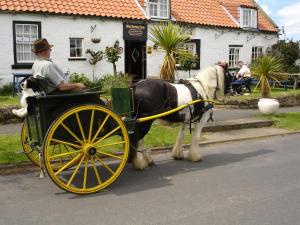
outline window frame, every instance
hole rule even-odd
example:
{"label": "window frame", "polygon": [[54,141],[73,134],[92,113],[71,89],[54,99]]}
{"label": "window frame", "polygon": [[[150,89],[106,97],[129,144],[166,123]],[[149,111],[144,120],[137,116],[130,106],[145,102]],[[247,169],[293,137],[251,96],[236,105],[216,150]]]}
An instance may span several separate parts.
{"label": "window frame", "polygon": [[[157,3],[151,2],[151,0],[149,0],[148,7],[149,5],[149,15],[151,18],[158,19],[169,19],[170,17],[170,0],[166,0],[167,6],[166,4],[167,10],[167,14],[166,16],[162,16],[161,13],[161,6],[162,0],[157,0]],[[151,5],[156,5],[157,7],[157,16],[155,16],[151,15]]]}
{"label": "window frame", "polygon": [[[240,58],[241,50],[243,46],[241,45],[229,45],[228,60],[229,68],[232,69],[238,68],[237,62],[241,59]],[[234,51],[234,54],[230,54],[230,51],[231,49],[238,50],[238,57],[235,56],[237,55]],[[232,61],[231,59],[230,55],[233,55],[233,59]],[[233,61],[233,64],[232,62]]]}
{"label": "window frame", "polygon": [[[69,58],[67,58],[71,61],[74,60],[72,61],[84,60],[82,61],[86,60],[86,57],[84,57],[84,51],[85,53],[84,48],[85,50],[84,45],[84,38],[78,37],[70,37],[69,40]],[[76,57],[71,56],[71,41],[72,39],[79,40],[81,40],[81,47],[82,55],[80,56],[74,56]],[[75,45],[75,52],[76,50],[76,43]]]}
{"label": "window frame", "polygon": [[18,62],[17,57],[17,53],[16,30],[16,25],[20,24],[25,25],[31,25],[33,24],[38,26],[38,33],[37,31],[38,37],[36,38],[41,38],[42,34],[41,27],[41,22],[39,21],[23,21],[17,20],[19,21],[12,21],[13,35],[13,49],[14,59],[14,63],[11,67],[13,68],[11,69],[31,69],[33,64],[33,60],[32,62]]}
{"label": "window frame", "polygon": [[[258,10],[255,8],[240,7],[240,26],[243,28],[248,28],[257,29],[258,27]],[[245,24],[245,13],[247,12],[249,14],[247,20],[249,20],[247,24]]]}
{"label": "window frame", "polygon": [[[263,55],[263,47],[261,46],[252,46],[251,58],[252,62]],[[261,52],[258,51],[258,49],[261,49]],[[253,50],[256,49],[256,51]]]}

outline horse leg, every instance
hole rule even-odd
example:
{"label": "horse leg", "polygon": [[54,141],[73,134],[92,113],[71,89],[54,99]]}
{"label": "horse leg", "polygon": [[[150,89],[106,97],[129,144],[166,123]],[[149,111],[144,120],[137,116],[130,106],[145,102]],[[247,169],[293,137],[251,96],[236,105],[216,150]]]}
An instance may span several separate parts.
{"label": "horse leg", "polygon": [[172,152],[171,154],[174,159],[179,160],[183,159],[184,158],[183,149],[182,144],[183,146],[184,135],[185,129],[185,125],[186,124],[182,123],[181,124],[178,135],[176,141],[176,142],[172,150]]}
{"label": "horse leg", "polygon": [[195,124],[195,128],[193,133],[191,145],[189,149],[187,158],[191,161],[201,161],[202,159],[202,155],[201,155],[199,147],[200,137],[202,129],[206,123],[209,118],[209,117],[211,110],[208,110],[208,111],[204,113],[200,121]]}
{"label": "horse leg", "polygon": [[143,138],[138,141],[138,145],[136,150],[136,154],[133,157],[132,162],[135,169],[139,170],[143,170],[148,167],[149,163],[146,157],[145,158],[144,142],[144,138]]}

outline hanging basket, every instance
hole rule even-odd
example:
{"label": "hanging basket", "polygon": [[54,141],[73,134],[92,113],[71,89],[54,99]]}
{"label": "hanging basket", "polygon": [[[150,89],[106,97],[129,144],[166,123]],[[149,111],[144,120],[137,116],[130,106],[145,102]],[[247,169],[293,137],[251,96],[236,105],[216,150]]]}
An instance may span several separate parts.
{"label": "hanging basket", "polygon": [[96,44],[99,43],[100,43],[101,39],[102,38],[93,38],[92,37],[91,42]]}

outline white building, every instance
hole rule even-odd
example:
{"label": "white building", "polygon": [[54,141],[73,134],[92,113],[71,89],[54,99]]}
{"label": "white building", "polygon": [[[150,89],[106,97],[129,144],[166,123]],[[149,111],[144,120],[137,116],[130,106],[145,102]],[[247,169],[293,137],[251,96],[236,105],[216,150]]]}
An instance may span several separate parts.
{"label": "white building", "polygon": [[[0,44],[2,48],[0,55],[0,85],[12,81],[12,73],[30,73],[34,57],[31,51],[31,42],[40,37],[47,38],[50,44],[54,44],[52,55],[53,60],[62,67],[65,72],[74,73],[72,72],[83,73],[91,77],[92,73],[92,66],[88,63],[89,56],[85,53],[87,49],[100,50],[104,51],[105,47],[117,44],[123,48],[122,57],[117,63],[117,70],[128,73],[133,74],[135,78],[141,78],[158,76],[164,52],[148,40],[148,33],[152,26],[160,21],[172,20],[188,27],[192,35],[192,40],[186,45],[189,50],[198,54],[200,60],[199,65],[191,74],[196,74],[199,69],[215,63],[220,60],[227,60],[233,69],[236,65],[237,60],[242,60],[248,63],[254,58],[266,52],[278,39],[278,28],[254,1],[250,0],[191,0],[187,1],[177,0],[124,0],[120,1],[114,0],[107,1],[103,0],[92,1],[74,0],[42,0],[38,1],[28,0],[1,0],[0,5]],[[112,65],[103,59],[96,65],[96,73],[97,77],[113,72]],[[188,72],[178,71],[177,77],[187,77]],[[92,38],[101,38],[101,43],[91,43]]]}

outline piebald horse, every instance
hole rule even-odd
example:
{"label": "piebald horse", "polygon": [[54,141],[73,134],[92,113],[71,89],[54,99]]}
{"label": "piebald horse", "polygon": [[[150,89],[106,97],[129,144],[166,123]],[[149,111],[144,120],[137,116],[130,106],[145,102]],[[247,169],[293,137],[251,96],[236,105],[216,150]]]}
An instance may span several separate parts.
{"label": "piebald horse", "polygon": [[[193,100],[191,91],[196,92],[198,97],[207,100],[214,100],[218,97],[223,97],[229,89],[230,81],[230,76],[227,64],[223,64],[209,67],[203,70],[194,78],[187,81],[195,88],[190,88],[184,84],[173,84],[162,80],[148,79],[137,82],[134,86],[134,94],[135,114],[136,118],[145,117],[158,114],[175,108],[188,103]],[[196,121],[191,143],[187,156],[188,160],[195,161],[199,161],[203,159],[199,148],[199,142],[202,129],[209,118],[210,113],[212,109],[207,107],[208,103],[203,103],[199,107],[192,105],[176,113],[160,118],[169,122],[180,122],[181,126],[174,146],[172,152],[173,159],[184,159],[183,148],[183,142],[186,125],[191,120],[194,115],[198,115]],[[136,124],[135,131],[130,137],[131,143],[130,159],[135,169],[142,170],[154,163],[151,157],[151,152],[144,147],[144,137],[150,130],[153,120]],[[194,112],[201,110],[202,113]],[[207,110],[202,109],[207,108]]]}

